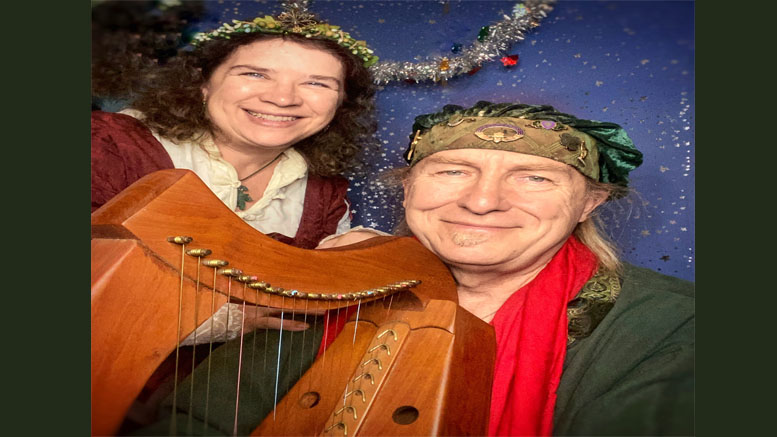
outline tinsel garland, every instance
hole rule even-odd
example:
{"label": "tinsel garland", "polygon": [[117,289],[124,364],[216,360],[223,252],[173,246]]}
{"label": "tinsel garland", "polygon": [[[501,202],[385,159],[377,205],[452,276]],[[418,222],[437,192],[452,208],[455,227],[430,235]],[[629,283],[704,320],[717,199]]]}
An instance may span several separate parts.
{"label": "tinsel garland", "polygon": [[539,26],[540,21],[546,17],[548,13],[552,11],[555,0],[529,0],[515,5],[512,16],[504,15],[502,21],[488,26],[486,35],[478,37],[471,46],[462,48],[456,56],[441,56],[427,57],[425,60],[414,62],[381,61],[369,68],[377,84],[386,84],[394,81],[417,82],[432,80],[436,82],[443,82],[460,75],[469,73],[481,67],[484,63],[492,61],[501,57],[517,42],[524,40],[524,34],[531,29]]}
{"label": "tinsel garland", "polygon": [[[443,83],[451,78],[476,71],[485,63],[502,57],[515,43],[524,40],[524,35],[532,29],[538,27],[540,23],[552,10],[556,0],[527,0],[515,5],[511,15],[503,15],[503,21],[482,28],[482,33],[471,46],[458,48],[456,56],[432,56],[415,62],[381,61],[369,67],[376,84],[387,84],[394,81],[419,82],[430,80]],[[307,10],[309,0],[297,0],[282,2],[283,9]]]}

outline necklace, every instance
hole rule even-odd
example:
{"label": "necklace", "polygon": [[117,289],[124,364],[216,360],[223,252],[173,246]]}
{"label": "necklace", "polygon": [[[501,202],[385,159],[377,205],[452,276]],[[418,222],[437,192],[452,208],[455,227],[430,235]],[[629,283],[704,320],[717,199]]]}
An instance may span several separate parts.
{"label": "necklace", "polygon": [[243,178],[239,178],[240,185],[237,189],[237,208],[242,211],[245,210],[246,203],[253,201],[248,192],[248,188],[241,183],[254,176],[266,168],[277,160],[283,153],[280,153],[270,161],[258,169],[247,176]]}

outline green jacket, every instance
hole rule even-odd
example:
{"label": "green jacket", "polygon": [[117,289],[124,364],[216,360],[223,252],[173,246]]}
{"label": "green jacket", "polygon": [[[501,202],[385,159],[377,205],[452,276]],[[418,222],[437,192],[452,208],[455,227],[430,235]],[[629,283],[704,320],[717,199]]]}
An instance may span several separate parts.
{"label": "green jacket", "polygon": [[657,273],[647,269],[626,265],[620,293],[613,307],[588,337],[574,341],[568,349],[557,397],[554,424],[554,435],[693,435],[694,387],[694,340],[695,319],[694,284]]}

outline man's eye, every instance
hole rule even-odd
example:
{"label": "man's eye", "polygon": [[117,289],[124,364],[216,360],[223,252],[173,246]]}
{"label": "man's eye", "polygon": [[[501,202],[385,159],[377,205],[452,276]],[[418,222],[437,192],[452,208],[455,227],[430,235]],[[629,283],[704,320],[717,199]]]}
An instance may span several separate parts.
{"label": "man's eye", "polygon": [[439,174],[445,175],[448,176],[457,176],[462,175],[465,173],[463,171],[459,170],[444,170],[439,172]]}
{"label": "man's eye", "polygon": [[550,181],[548,179],[543,177],[537,176],[528,176],[527,179],[532,182],[537,182],[537,183]]}

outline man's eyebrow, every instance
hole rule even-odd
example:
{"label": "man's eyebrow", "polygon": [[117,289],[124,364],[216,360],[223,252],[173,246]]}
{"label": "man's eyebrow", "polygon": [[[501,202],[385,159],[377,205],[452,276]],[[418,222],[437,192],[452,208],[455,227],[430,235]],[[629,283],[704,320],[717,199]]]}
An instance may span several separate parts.
{"label": "man's eyebrow", "polygon": [[561,166],[550,164],[520,164],[510,168],[511,171],[545,171],[566,172],[568,165]]}
{"label": "man's eyebrow", "polygon": [[[509,168],[508,171],[547,171],[566,172],[568,166],[564,165],[558,166],[560,165],[538,163],[540,164],[518,164]],[[466,160],[446,158],[447,157],[439,157],[431,156],[425,159],[429,161],[429,164],[444,164],[461,165],[474,167],[478,166],[474,162]]]}
{"label": "man's eyebrow", "polygon": [[429,164],[448,164],[461,165],[474,166],[475,164],[469,161],[465,160],[452,159],[443,157],[431,156],[426,159]]}

